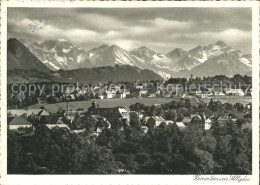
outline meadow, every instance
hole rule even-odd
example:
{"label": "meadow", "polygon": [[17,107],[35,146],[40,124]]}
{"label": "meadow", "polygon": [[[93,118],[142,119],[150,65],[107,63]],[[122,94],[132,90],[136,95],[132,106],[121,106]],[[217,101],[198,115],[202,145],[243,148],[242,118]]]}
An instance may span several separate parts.
{"label": "meadow", "polygon": [[[212,97],[213,100],[216,101],[221,101],[223,103],[229,103],[233,104],[238,103],[242,103],[244,105],[251,103],[252,103],[252,97],[248,96],[247,98],[247,96],[243,97],[231,96],[224,96],[222,97]],[[206,103],[209,103],[211,98],[204,98],[205,99],[200,99],[202,100]]]}
{"label": "meadow", "polygon": [[[174,100],[178,102],[180,98],[175,97],[173,98],[138,98],[116,99],[95,99],[96,102],[100,108],[108,108],[120,106],[125,108],[128,109],[130,105],[134,104],[138,102],[143,104],[147,106],[157,105],[170,102]],[[29,107],[32,108],[40,108],[42,105],[49,113],[54,113],[61,109],[62,110],[66,110],[67,108],[67,102],[59,102],[61,103],[49,104],[37,104]],[[238,102],[239,102],[245,105],[252,102],[252,98],[250,97],[224,97],[220,98],[214,97],[212,98],[216,101],[220,101],[223,103],[229,103],[234,104]],[[79,110],[86,111],[88,110],[92,103],[92,99],[88,101],[78,101],[68,102],[68,110],[73,111]],[[190,98],[191,105],[192,104],[197,104],[198,102],[202,102],[209,103],[210,99],[211,98],[202,98],[204,99],[196,98]]]}
{"label": "meadow", "polygon": [[[129,106],[138,102],[148,106],[152,106],[153,105],[166,103],[170,102],[174,100],[179,100],[179,98],[130,98],[126,99],[95,99],[100,108],[106,108],[115,107],[119,106],[124,107],[128,110]],[[74,111],[78,109],[82,109],[85,111],[91,106],[92,102],[92,100],[88,100],[90,101],[80,101],[68,102],[68,110],[70,110]],[[54,113],[58,111],[59,109],[66,110],[67,108],[67,102],[60,102],[62,103],[48,104],[44,105],[45,109],[49,112]],[[36,105],[39,107],[42,105]],[[33,107],[36,108],[38,107]]]}

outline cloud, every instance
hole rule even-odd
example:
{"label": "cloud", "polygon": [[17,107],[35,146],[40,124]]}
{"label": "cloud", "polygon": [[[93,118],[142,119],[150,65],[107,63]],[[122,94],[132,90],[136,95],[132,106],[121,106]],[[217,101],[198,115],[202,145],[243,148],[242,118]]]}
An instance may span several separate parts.
{"label": "cloud", "polygon": [[96,39],[97,34],[98,33],[92,30],[82,29],[73,28],[71,29],[61,29],[55,26],[42,22],[42,21],[25,18],[19,23],[9,22],[9,25],[15,28],[20,30],[20,32],[24,32],[27,33],[33,37],[36,37],[44,39],[50,39],[65,38],[72,41],[76,42],[80,42],[85,40],[89,40]]}
{"label": "cloud", "polygon": [[218,40],[222,40],[235,47],[242,50],[247,51],[251,50],[251,10],[248,8],[133,8],[129,9],[125,8],[66,8],[66,11],[62,8],[41,8],[40,10],[36,8],[8,8],[8,37],[15,37],[19,38],[24,37],[36,41],[63,38],[71,41],[87,50],[104,43],[111,45],[115,44],[121,47],[129,50],[144,45],[163,53],[170,51],[175,47],[180,47],[184,49],[189,49],[199,45],[207,45],[215,42]]}
{"label": "cloud", "polygon": [[179,37],[185,37],[191,39],[195,39],[193,38],[205,40],[209,38],[212,40],[213,37],[215,41],[216,40],[223,40],[227,42],[232,44],[233,43],[245,42],[245,40],[250,41],[252,36],[251,33],[251,31],[245,31],[233,28],[229,28],[220,32],[208,32],[194,33],[172,34],[172,38],[175,39]]}
{"label": "cloud", "polygon": [[174,20],[170,20],[161,18],[156,18],[153,23],[154,25],[160,29],[187,29],[191,27],[192,23],[190,22],[186,22],[184,21],[182,22]]}
{"label": "cloud", "polygon": [[79,21],[78,19],[77,22],[85,23],[83,24],[87,27],[101,31],[114,30],[120,30],[124,28],[125,27],[125,23],[115,18],[110,16],[106,16],[99,14],[91,14],[87,13],[89,14],[83,14],[79,16],[78,17]]}

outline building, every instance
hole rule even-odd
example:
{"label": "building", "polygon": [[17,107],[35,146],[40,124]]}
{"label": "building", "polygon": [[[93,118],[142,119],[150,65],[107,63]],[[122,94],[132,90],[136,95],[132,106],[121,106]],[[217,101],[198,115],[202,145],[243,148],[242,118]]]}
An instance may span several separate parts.
{"label": "building", "polygon": [[146,134],[147,134],[148,131],[148,127],[146,126],[141,126],[141,128],[145,135]]}
{"label": "building", "polygon": [[225,96],[225,93],[221,92],[214,92],[214,96]]}
{"label": "building", "polygon": [[207,120],[206,118],[204,125],[204,129],[207,130],[211,128],[212,124],[212,122],[210,118],[208,118]]}
{"label": "building", "polygon": [[226,89],[226,95],[239,96],[245,96],[245,94],[243,90],[241,89]]}
{"label": "building", "polygon": [[176,122],[175,124],[177,125],[179,129],[184,129],[186,127],[184,123],[182,122]]}
{"label": "building", "polygon": [[146,90],[140,90],[139,93],[140,98],[142,96],[148,95],[148,91]]}
{"label": "building", "polygon": [[67,124],[61,123],[59,124],[44,124],[47,128],[51,130],[52,129],[56,127],[57,128],[63,128],[69,130],[71,129],[66,125]]}
{"label": "building", "polygon": [[244,131],[242,130],[246,129],[252,130],[252,124],[250,123],[245,123],[241,125],[241,130]]}
{"label": "building", "polygon": [[92,103],[92,106],[88,109],[88,113],[91,115],[98,115],[104,117],[105,117],[112,125],[115,120],[119,119],[124,123],[128,125],[130,122],[130,116],[127,110],[123,107],[105,108],[99,108],[94,100]]}
{"label": "building", "polygon": [[136,89],[141,89],[139,90],[143,89],[143,86],[142,85],[136,85]]}
{"label": "building", "polygon": [[173,124],[175,123],[171,120],[166,120],[165,122],[168,126],[169,124]]}
{"label": "building", "polygon": [[15,130],[19,132],[19,129],[26,128],[32,128],[32,123],[21,117],[16,117],[12,118],[8,121],[10,121],[8,124],[8,128],[11,130]]}
{"label": "building", "polygon": [[[139,120],[143,120],[144,116],[141,112],[135,111],[131,111],[129,112],[130,116],[131,117],[135,117],[139,119]],[[149,118],[149,117],[148,116],[148,118]],[[146,121],[147,121],[147,120],[146,119]]]}
{"label": "building", "polygon": [[10,109],[8,110],[7,111],[7,117],[19,117],[21,116],[26,117],[33,116],[37,119],[39,119],[44,116],[49,116],[50,114],[44,109]]}
{"label": "building", "polygon": [[185,124],[189,124],[191,122],[191,118],[189,117],[183,117],[185,118],[181,121]]}
{"label": "building", "polygon": [[102,129],[98,127],[97,128],[93,130],[92,134],[96,136],[98,136],[102,133]]}
{"label": "building", "polygon": [[158,127],[161,123],[165,122],[166,124],[166,121],[163,117],[159,116],[152,116],[147,119],[146,117],[147,122],[146,120],[146,125],[149,127],[154,127],[152,128]]}
{"label": "building", "polygon": [[221,125],[224,125],[229,122],[233,122],[237,121],[237,118],[230,116],[232,115],[225,114],[223,115],[222,115],[217,118],[217,122]]}
{"label": "building", "polygon": [[155,93],[151,93],[147,96],[150,98],[155,98],[156,96],[156,94]]}
{"label": "building", "polygon": [[110,91],[106,91],[104,94],[104,98],[108,99],[115,98],[117,93],[115,92],[117,91],[112,90]]}
{"label": "building", "polygon": [[99,120],[100,121],[104,122],[109,126],[106,128],[111,128],[111,124],[109,122],[106,118],[99,115],[95,115],[87,114],[85,118],[88,122],[94,122],[92,123],[97,124]]}
{"label": "building", "polygon": [[65,87],[64,94],[70,94],[74,92],[75,90],[75,89],[74,85],[69,85]]}

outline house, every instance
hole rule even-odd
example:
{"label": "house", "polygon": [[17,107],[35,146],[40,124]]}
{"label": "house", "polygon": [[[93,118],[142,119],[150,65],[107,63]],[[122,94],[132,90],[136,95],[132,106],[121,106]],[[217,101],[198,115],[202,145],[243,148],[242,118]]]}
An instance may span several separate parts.
{"label": "house", "polygon": [[124,92],[120,92],[119,98],[123,99],[124,97],[125,99],[127,95],[130,95],[130,91],[122,91]]}
{"label": "house", "polygon": [[189,124],[191,122],[191,118],[189,117],[183,117],[185,118],[181,121],[185,124]]}
{"label": "house", "polygon": [[245,94],[243,90],[241,89],[226,89],[226,95],[239,96],[245,96]]}
{"label": "house", "polygon": [[104,95],[100,94],[98,95],[99,99],[104,99]]}
{"label": "house", "polygon": [[142,96],[144,96],[148,94],[148,91],[146,90],[140,90],[139,93],[140,98]]}
{"label": "house", "polygon": [[155,93],[151,93],[147,96],[150,98],[155,98],[156,96],[156,94]]}
{"label": "house", "polygon": [[74,129],[69,131],[72,133],[73,133],[77,134],[82,133],[86,131],[85,127],[84,129]]}
{"label": "house", "polygon": [[71,123],[72,122],[65,117],[59,117],[56,123],[57,124],[66,124],[67,125]]}
{"label": "house", "polygon": [[8,124],[8,128],[11,130],[15,130],[19,131],[19,129],[24,128],[32,128],[32,123],[21,117],[16,117],[18,116],[14,117],[13,120],[12,118]]}
{"label": "house", "polygon": [[212,124],[212,122],[210,118],[208,118],[207,120],[206,118],[204,125],[204,129],[207,130],[211,128]]}
{"label": "house", "polygon": [[[142,120],[144,117],[145,116],[141,113],[137,111],[130,111],[129,115],[131,116],[129,117],[136,117],[140,120]],[[146,121],[147,121],[147,120],[146,119]]]}
{"label": "house", "polygon": [[15,117],[25,115],[27,118],[27,114],[26,110],[22,109],[10,109],[8,110],[7,111],[7,117]]}
{"label": "house", "polygon": [[209,130],[211,128],[212,124],[212,117],[206,118],[205,113],[203,113],[204,123],[204,128],[205,130]]}
{"label": "house", "polygon": [[162,122],[166,122],[166,120],[160,116],[152,116],[148,118],[146,124],[148,127],[153,127],[154,128],[159,126]]}
{"label": "house", "polygon": [[85,94],[86,93],[82,90],[78,90],[79,91],[76,91],[75,95],[77,96],[75,97],[79,97]]}
{"label": "house", "polygon": [[190,114],[191,121],[192,120],[202,120],[201,116],[197,113],[195,114]]}
{"label": "house", "polygon": [[196,90],[195,93],[195,95],[200,96],[202,93],[202,91],[200,91]]}
{"label": "house", "polygon": [[237,118],[235,118],[227,114],[223,114],[225,115],[222,115],[217,118],[217,122],[222,125],[228,122],[234,121],[233,122],[237,121]]}
{"label": "house", "polygon": [[146,126],[141,126],[141,128],[145,135],[146,134],[147,134],[148,131],[148,127]]}
{"label": "house", "polygon": [[107,128],[111,128],[111,124],[109,122],[106,118],[99,115],[95,115],[87,114],[85,119],[89,122],[94,122],[92,123],[96,124],[99,122],[97,121],[102,121],[106,123],[108,126]]}
{"label": "house", "polygon": [[109,99],[117,97],[116,96],[116,91],[112,90],[113,91],[106,91],[104,94],[104,98]]}
{"label": "house", "polygon": [[165,122],[168,126],[169,124],[173,124],[175,123],[171,120],[166,120]]}
{"label": "house", "polygon": [[246,129],[252,130],[252,124],[250,123],[245,123],[241,125],[241,130],[244,131],[242,130]]}
{"label": "house", "polygon": [[39,119],[44,116],[49,116],[50,114],[44,109],[11,109],[7,110],[7,117],[23,116],[26,117],[33,116],[38,119]]}
{"label": "house", "polygon": [[75,91],[75,87],[73,85],[69,85],[67,86],[66,87],[64,93],[65,94],[67,95],[73,93]]}
{"label": "house", "polygon": [[213,93],[209,92],[207,93],[203,93],[199,95],[199,97],[204,98],[206,98],[213,95]]}
{"label": "house", "polygon": [[199,96],[202,98],[207,98],[208,96],[208,95],[204,93]]}
{"label": "house", "polygon": [[221,92],[214,92],[214,96],[225,96],[225,93]]}
{"label": "house", "polygon": [[130,116],[128,112],[124,107],[120,107],[108,108],[99,108],[95,101],[94,102],[93,100],[92,105],[88,110],[88,113],[91,115],[99,115],[106,118],[110,123],[112,123],[116,120],[119,119],[124,123],[128,125],[130,121]]}
{"label": "house", "polygon": [[75,100],[75,95],[73,94],[68,94],[64,97],[68,100]]}
{"label": "house", "polygon": [[246,111],[250,111],[252,108],[252,104],[250,103],[245,105],[245,109]]}
{"label": "house", "polygon": [[98,128],[94,129],[93,133],[92,131],[93,135],[98,136],[101,134],[102,130],[101,128],[97,127]]}
{"label": "house", "polygon": [[47,128],[51,130],[52,129],[56,127],[59,128],[63,128],[69,130],[71,129],[66,125],[67,124],[61,123],[59,124],[44,124]]}
{"label": "house", "polygon": [[143,86],[141,85],[136,85],[135,88],[138,89],[142,90],[143,88]]}
{"label": "house", "polygon": [[202,117],[202,116],[197,113],[196,114],[192,114],[190,115],[191,117],[191,121],[189,125],[190,126],[198,126],[202,129],[204,129],[204,121]]}
{"label": "house", "polygon": [[186,127],[184,123],[182,122],[176,122],[175,124],[177,125],[179,129],[184,129]]}

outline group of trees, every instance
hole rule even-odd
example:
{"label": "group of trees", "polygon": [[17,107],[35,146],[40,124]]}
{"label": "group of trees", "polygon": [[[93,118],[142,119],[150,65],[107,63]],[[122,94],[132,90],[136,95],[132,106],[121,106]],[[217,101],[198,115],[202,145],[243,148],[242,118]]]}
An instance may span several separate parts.
{"label": "group of trees", "polygon": [[239,74],[237,74],[232,77],[228,77],[224,75],[217,75],[213,77],[204,77],[202,78],[198,77],[190,79],[188,83],[193,84],[212,84],[210,85],[217,84],[234,85],[238,86],[239,84],[242,85],[251,85],[252,83],[252,77],[245,75],[243,76]]}
{"label": "group of trees", "polygon": [[227,103],[222,103],[219,101],[214,101],[212,98],[208,104],[207,104],[203,102],[198,103],[198,102],[194,103],[190,102],[193,100],[187,99],[181,99],[177,101],[174,100],[168,103],[163,104],[159,106],[151,105],[153,106],[145,106],[144,104],[138,103],[132,104],[129,108],[133,111],[141,112],[146,116],[161,116],[165,119],[167,120],[178,121],[182,121],[184,117],[188,117],[191,115],[189,114],[194,114],[198,113],[200,114],[205,113],[206,117],[213,116],[218,117],[224,114],[232,115],[233,118],[238,118],[242,119],[241,114],[244,119],[250,119],[252,118],[250,105],[248,109],[243,104],[239,102],[235,104]]}
{"label": "group of trees", "polygon": [[119,173],[136,174],[250,174],[252,166],[252,137],[250,129],[242,131],[233,123],[228,123],[226,126],[222,127],[216,125],[213,132],[204,132],[199,128],[195,126],[190,126],[181,132],[177,126],[173,124],[166,125],[162,124],[157,128],[149,130],[147,134],[143,133],[139,125],[131,126],[125,126],[123,130],[115,128],[109,129],[105,128],[97,138],[88,132],[77,134],[71,133],[66,130],[56,128],[49,130],[42,125],[37,126],[34,137],[22,137],[15,132],[8,132],[8,173],[13,174],[42,174],[46,173],[51,174],[115,174]]}
{"label": "group of trees", "polygon": [[[219,92],[220,89],[217,88],[222,88],[222,89],[231,87],[232,88],[240,88],[247,91],[249,94],[249,89],[252,85],[252,77],[245,75],[243,76],[239,74],[237,74],[232,77],[228,77],[224,75],[217,75],[213,77],[205,77],[201,78],[201,77],[190,78],[189,80],[185,78],[171,78],[164,83],[165,87],[169,84],[175,84],[182,85],[183,88],[189,90],[195,89],[199,89],[203,91],[208,91],[205,89],[213,87],[216,92]],[[195,84],[196,88],[194,86]]]}

